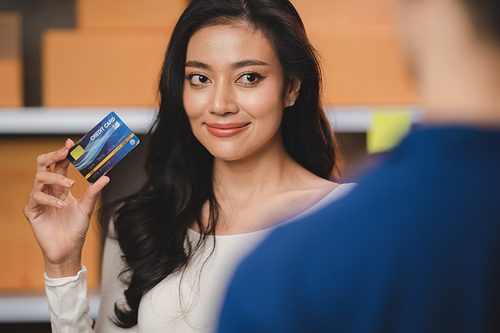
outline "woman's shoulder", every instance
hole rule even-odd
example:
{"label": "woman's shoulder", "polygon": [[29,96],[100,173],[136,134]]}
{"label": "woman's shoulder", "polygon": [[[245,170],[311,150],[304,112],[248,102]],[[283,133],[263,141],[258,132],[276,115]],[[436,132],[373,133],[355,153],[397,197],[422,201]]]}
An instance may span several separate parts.
{"label": "woman's shoulder", "polygon": [[328,203],[339,199],[348,193],[354,188],[358,185],[355,183],[337,183],[331,182],[335,185],[331,185],[330,189],[322,201],[326,201]]}
{"label": "woman's shoulder", "polygon": [[337,183],[325,180],[325,182],[320,190],[320,196],[318,200],[308,208],[297,215],[290,219],[285,222],[286,223],[294,221],[301,219],[318,211],[322,209],[332,203],[340,199],[349,193],[357,184],[353,183]]}
{"label": "woman's shoulder", "polygon": [[346,183],[338,182],[318,177],[315,175],[309,179],[309,183],[310,188],[306,190],[311,196],[315,197],[314,201],[317,203],[312,206],[314,206],[321,203],[334,201],[351,191],[357,184],[353,183]]}
{"label": "woman's shoulder", "polygon": [[331,184],[326,184],[324,188],[324,196],[313,205],[307,210],[318,210],[337,200],[341,198],[351,191],[356,185],[355,183],[344,183],[328,182]]}

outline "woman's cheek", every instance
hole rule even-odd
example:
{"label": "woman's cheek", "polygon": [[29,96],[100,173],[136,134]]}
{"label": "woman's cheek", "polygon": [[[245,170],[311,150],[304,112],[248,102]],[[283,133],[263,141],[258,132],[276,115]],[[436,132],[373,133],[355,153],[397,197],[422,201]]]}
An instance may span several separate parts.
{"label": "woman's cheek", "polygon": [[261,107],[264,105],[273,106],[275,105],[282,95],[282,89],[279,84],[279,82],[277,82],[270,84],[269,81],[255,88],[249,88],[240,91],[239,97],[240,101],[248,105],[253,105]]}
{"label": "woman's cheek", "polygon": [[199,118],[202,114],[204,109],[204,99],[198,94],[189,87],[185,88],[183,95],[183,103],[187,114],[190,119],[195,119]]}
{"label": "woman's cheek", "polygon": [[283,106],[282,97],[282,93],[281,89],[276,89],[275,87],[271,87],[267,89],[263,89],[245,97],[242,102],[245,106],[245,110],[254,117],[258,117],[259,115],[272,116],[268,113],[273,112],[277,112],[281,113]]}

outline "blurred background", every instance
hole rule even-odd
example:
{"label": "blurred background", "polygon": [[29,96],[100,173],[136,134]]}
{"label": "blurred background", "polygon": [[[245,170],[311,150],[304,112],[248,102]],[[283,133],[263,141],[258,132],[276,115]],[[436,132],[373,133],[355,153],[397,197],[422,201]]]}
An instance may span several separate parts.
{"label": "blurred background", "polygon": [[[0,268],[0,332],[50,332],[47,302],[44,293],[42,256],[21,209],[29,194],[35,172],[35,161],[39,154],[59,149],[68,136],[76,141],[111,111],[115,111],[139,136],[142,143],[109,173],[112,180],[102,195],[101,202],[134,192],[143,182],[142,166],[148,139],[146,134],[155,112],[159,71],[170,34],[177,19],[190,1],[184,0],[0,0],[0,175]],[[344,155],[343,174],[347,182],[371,163],[367,156],[390,149],[421,116],[419,109],[414,106],[415,96],[398,44],[396,26],[390,0],[292,0],[303,20],[309,37],[321,56],[324,73],[324,105]],[[94,317],[98,311],[101,240],[97,224],[94,220],[85,246],[83,261],[89,270],[88,279],[91,296],[91,313]],[[82,196],[88,183],[74,168],[70,168],[70,177],[76,180],[75,195]]]}

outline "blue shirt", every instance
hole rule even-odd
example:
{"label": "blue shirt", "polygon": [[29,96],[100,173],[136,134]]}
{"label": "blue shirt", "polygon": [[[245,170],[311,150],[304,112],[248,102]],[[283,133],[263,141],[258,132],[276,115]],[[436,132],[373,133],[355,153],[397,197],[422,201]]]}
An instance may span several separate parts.
{"label": "blue shirt", "polygon": [[500,332],[500,131],[452,127],[414,130],[382,163],[359,181],[359,185],[347,196],[304,220],[279,228],[252,254],[239,267],[230,286],[220,320],[219,332],[364,332]]}

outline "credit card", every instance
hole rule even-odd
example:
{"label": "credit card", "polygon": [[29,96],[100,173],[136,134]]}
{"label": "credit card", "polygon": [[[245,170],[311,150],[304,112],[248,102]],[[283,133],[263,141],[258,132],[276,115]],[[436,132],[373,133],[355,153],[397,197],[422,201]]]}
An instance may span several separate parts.
{"label": "credit card", "polygon": [[88,182],[92,184],[109,171],[124,157],[134,148],[138,145],[140,141],[137,137],[123,122],[114,112],[111,112],[99,123],[75,144],[69,151],[67,158],[85,178]]}

